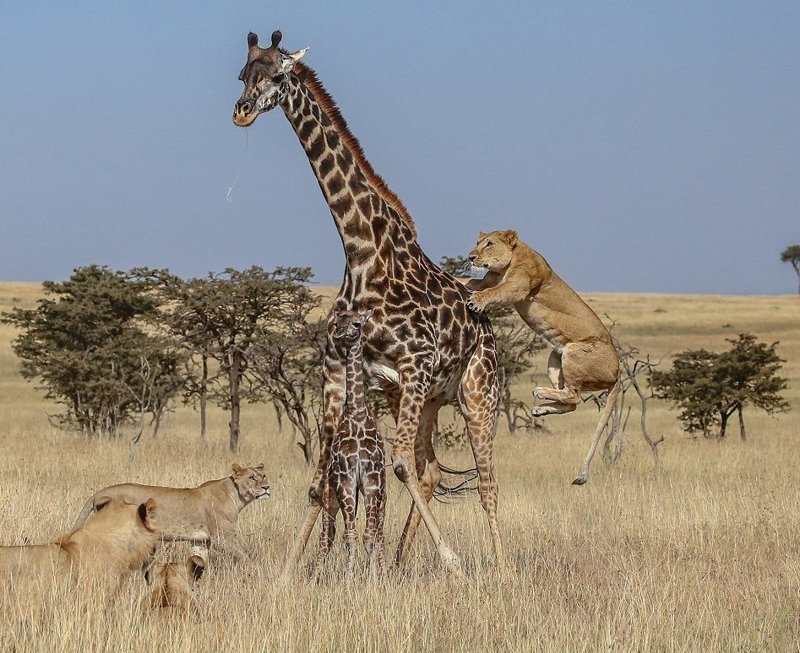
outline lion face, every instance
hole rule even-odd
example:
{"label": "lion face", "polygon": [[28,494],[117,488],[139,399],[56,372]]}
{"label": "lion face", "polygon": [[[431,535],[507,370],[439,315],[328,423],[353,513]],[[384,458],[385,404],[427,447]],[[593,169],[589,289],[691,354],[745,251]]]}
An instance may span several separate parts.
{"label": "lion face", "polygon": [[513,250],[519,240],[516,231],[508,230],[506,231],[494,231],[487,233],[480,232],[476,246],[469,254],[468,258],[473,267],[482,268],[494,272],[504,271],[510,265],[513,255]]}
{"label": "lion face", "polygon": [[269,498],[270,494],[270,487],[265,473],[263,463],[252,467],[242,467],[234,463],[232,466],[232,479],[237,489],[240,496],[248,503],[256,500]]}

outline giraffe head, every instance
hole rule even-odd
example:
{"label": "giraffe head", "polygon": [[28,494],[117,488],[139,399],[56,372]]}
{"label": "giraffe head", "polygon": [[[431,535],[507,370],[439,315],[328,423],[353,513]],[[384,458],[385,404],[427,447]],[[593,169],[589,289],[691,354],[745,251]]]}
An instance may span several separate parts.
{"label": "giraffe head", "polygon": [[260,113],[268,111],[275,107],[285,96],[288,90],[288,76],[296,64],[305,54],[308,48],[292,53],[288,53],[278,48],[282,36],[280,31],[274,31],[271,38],[271,46],[267,48],[259,47],[257,34],[250,32],[247,38],[248,49],[247,62],[239,74],[239,79],[244,83],[245,88],[234,108],[233,121],[237,126],[244,127],[251,125]]}
{"label": "giraffe head", "polygon": [[337,340],[342,340],[347,344],[351,344],[357,341],[361,337],[363,326],[369,319],[373,313],[373,309],[369,309],[365,311],[337,310],[333,313],[333,328],[332,337]]}

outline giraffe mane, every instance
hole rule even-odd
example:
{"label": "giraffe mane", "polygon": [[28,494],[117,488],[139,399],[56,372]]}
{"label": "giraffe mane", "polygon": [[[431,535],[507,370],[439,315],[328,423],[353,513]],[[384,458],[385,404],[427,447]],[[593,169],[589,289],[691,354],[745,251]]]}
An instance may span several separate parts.
{"label": "giraffe mane", "polygon": [[296,62],[293,70],[302,83],[309,89],[317,102],[339,132],[343,142],[350,151],[367,179],[374,187],[380,196],[393,208],[397,211],[403,221],[411,231],[415,240],[417,235],[415,224],[410,214],[396,193],[392,191],[384,180],[374,169],[366,157],[358,140],[351,132],[335,101],[319,80],[314,70],[301,62]]}

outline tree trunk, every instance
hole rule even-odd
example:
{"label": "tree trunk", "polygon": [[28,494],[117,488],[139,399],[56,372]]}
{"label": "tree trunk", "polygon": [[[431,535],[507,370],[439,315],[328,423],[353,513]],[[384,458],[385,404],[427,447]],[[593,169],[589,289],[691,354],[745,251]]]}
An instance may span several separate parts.
{"label": "tree trunk", "polygon": [[238,446],[240,431],[239,420],[240,422],[240,393],[239,388],[241,373],[241,356],[237,351],[231,354],[231,359],[228,371],[229,375],[229,385],[231,408],[231,418],[229,424],[230,435],[229,444],[229,450],[234,453],[238,451]]}
{"label": "tree trunk", "polygon": [[746,441],[746,437],[745,426],[743,418],[743,408],[741,404],[737,408],[739,424],[740,433],[740,437],[742,441]]}
{"label": "tree trunk", "polygon": [[503,411],[506,417],[507,422],[510,434],[514,434],[516,430],[516,421],[514,417],[512,404],[510,387],[505,387],[503,394]]}
{"label": "tree trunk", "polygon": [[207,412],[208,386],[208,359],[207,355],[202,355],[202,374],[200,386],[199,402],[200,406],[200,437],[205,440],[207,425]]}
{"label": "tree trunk", "polygon": [[726,436],[727,421],[729,416],[726,411],[720,411],[720,429],[719,438],[722,439]]}
{"label": "tree trunk", "polygon": [[153,436],[152,434],[153,439],[157,439],[160,427],[160,424],[163,413],[163,409],[159,408],[155,413],[153,417],[152,423],[153,427]]}

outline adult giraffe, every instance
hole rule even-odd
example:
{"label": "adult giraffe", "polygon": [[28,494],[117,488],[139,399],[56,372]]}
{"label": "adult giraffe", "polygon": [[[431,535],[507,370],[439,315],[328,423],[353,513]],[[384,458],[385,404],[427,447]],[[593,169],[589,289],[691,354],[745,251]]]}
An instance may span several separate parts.
{"label": "adult giraffe", "polygon": [[[343,283],[333,305],[336,310],[373,310],[372,318],[364,328],[364,363],[366,375],[386,392],[397,423],[391,460],[395,474],[405,485],[414,500],[394,559],[400,563],[414,536],[421,516],[433,539],[442,562],[454,573],[461,574],[460,560],[445,543],[428,503],[442,476],[430,441],[438,409],[456,395],[466,420],[478,474],[480,499],[487,515],[496,557],[502,562],[502,547],[496,518],[497,492],[492,460],[498,392],[495,342],[489,320],[466,309],[469,293],[463,285],[431,262],[417,243],[414,223],[404,205],[372,168],[337,107],[312,70],[300,62],[307,49],[292,53],[280,49],[281,32],[275,31],[269,48],[259,48],[257,34],[249,33],[247,61],[239,76],[246,87],[234,108],[233,122],[242,128],[251,125],[259,114],[281,106],[305,151],[333,217],[345,250],[346,264]],[[324,425],[319,464],[309,490],[309,504],[301,529],[289,554],[284,574],[296,565],[320,511],[320,499],[331,440],[340,418],[345,394],[345,351],[332,340],[333,321],[329,318],[327,350],[324,365]]]}

